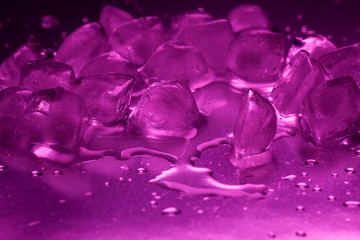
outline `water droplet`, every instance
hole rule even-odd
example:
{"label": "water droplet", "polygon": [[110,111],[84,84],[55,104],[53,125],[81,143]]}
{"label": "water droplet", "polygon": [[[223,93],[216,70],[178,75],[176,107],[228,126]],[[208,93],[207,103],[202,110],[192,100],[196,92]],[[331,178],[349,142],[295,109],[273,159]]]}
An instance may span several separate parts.
{"label": "water droplet", "polygon": [[41,18],[41,27],[45,29],[50,29],[59,25],[59,20],[53,16],[51,15],[46,15]]}
{"label": "water droplet", "polygon": [[88,196],[92,196],[92,192],[85,192],[85,195]]}
{"label": "water droplet", "polygon": [[153,207],[154,206],[158,204],[158,202],[154,200],[151,200],[150,203]]}
{"label": "water droplet", "polygon": [[204,210],[200,209],[196,211],[198,212],[197,213],[199,214],[203,214],[204,212]]}
{"label": "water droplet", "polygon": [[120,182],[126,182],[125,178],[124,177],[120,177],[118,178]]}
{"label": "water droplet", "polygon": [[109,182],[105,182],[104,184],[107,188],[110,184]]}
{"label": "water droplet", "polygon": [[82,22],[85,24],[89,22],[89,21],[88,17],[84,16],[82,19]]}
{"label": "water droplet", "polygon": [[360,207],[360,201],[345,201],[343,205],[348,208],[353,208]]}
{"label": "water droplet", "polygon": [[141,167],[136,170],[138,174],[143,174],[147,173],[147,169]]}
{"label": "water droplet", "polygon": [[304,177],[307,177],[308,175],[308,173],[307,172],[303,172],[300,174]]}
{"label": "water droplet", "polygon": [[180,214],[181,212],[178,208],[172,207],[168,207],[170,208],[166,208],[162,210],[162,214],[170,217],[173,217]]}
{"label": "water droplet", "polygon": [[296,236],[301,237],[306,237],[307,236],[306,232],[302,230],[298,230],[297,232],[296,230]]}
{"label": "water droplet", "polygon": [[296,179],[296,175],[289,175],[281,178],[283,179],[282,180],[294,181],[292,180]]}
{"label": "water droplet", "polygon": [[307,183],[303,182],[300,182],[296,184],[296,187],[301,189],[305,189],[309,188],[309,185]]}
{"label": "water droplet", "polygon": [[332,195],[330,195],[326,198],[330,201],[335,201],[336,199],[336,197]]}
{"label": "water droplet", "polygon": [[6,171],[8,168],[8,167],[4,165],[0,165],[0,172]]}
{"label": "water droplet", "polygon": [[268,235],[268,237],[272,238],[276,238],[276,234],[273,232],[269,232]]}
{"label": "water droplet", "polygon": [[360,149],[359,149],[355,151],[355,155],[360,155]]}
{"label": "water droplet", "polygon": [[60,199],[58,202],[61,204],[66,202],[66,199]]}
{"label": "water droplet", "polygon": [[54,176],[59,176],[63,175],[63,172],[60,170],[55,170],[53,173]]}
{"label": "water droplet", "polygon": [[304,206],[300,205],[296,207],[296,211],[300,212],[304,211],[305,207],[304,209]]}
{"label": "water droplet", "polygon": [[337,173],[332,173],[331,176],[335,178],[339,176],[338,175]]}
{"label": "water droplet", "polygon": [[313,159],[308,159],[304,162],[305,164],[306,165],[311,167],[317,165],[319,162],[317,160]]}
{"label": "water droplet", "polygon": [[120,169],[128,171],[130,170],[130,168],[124,165],[119,167],[121,168]]}
{"label": "water droplet", "polygon": [[346,185],[351,184],[349,183],[351,182],[347,181],[342,182]]}
{"label": "water droplet", "polygon": [[350,174],[355,174],[356,172],[357,171],[353,168],[349,167],[350,168],[346,168],[345,171],[346,173],[352,175]]}
{"label": "water droplet", "polygon": [[313,189],[314,192],[321,192],[322,190],[322,189],[319,185],[315,185]]}
{"label": "water droplet", "polygon": [[43,175],[43,173],[41,171],[35,170],[31,172],[32,176],[35,177],[39,177]]}

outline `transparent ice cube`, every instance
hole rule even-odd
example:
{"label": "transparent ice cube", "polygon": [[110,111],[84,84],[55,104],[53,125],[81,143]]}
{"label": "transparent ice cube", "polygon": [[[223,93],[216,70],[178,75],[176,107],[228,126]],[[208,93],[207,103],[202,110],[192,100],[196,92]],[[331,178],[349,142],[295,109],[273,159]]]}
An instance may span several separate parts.
{"label": "transparent ice cube", "polygon": [[132,113],[129,120],[129,129],[133,132],[151,137],[166,136],[181,136],[185,135],[196,126],[200,118],[199,110],[189,88],[179,82],[162,81],[152,84],[142,96]]}
{"label": "transparent ice cube", "polygon": [[116,123],[122,119],[125,115],[127,113],[132,91],[132,85],[134,80],[130,76],[117,73],[105,73],[103,74],[97,74],[81,77],[71,89],[71,91],[83,97],[85,100],[89,116],[105,125],[111,125]]}
{"label": "transparent ice cube", "polygon": [[192,12],[188,13],[180,14],[172,18],[171,27],[171,31],[174,33],[178,32],[179,30],[184,28],[187,27],[199,24],[202,24],[213,20],[213,17],[209,14],[202,11],[197,11],[199,12]]}
{"label": "transparent ice cube", "polygon": [[63,63],[45,59],[40,60],[35,60],[26,62],[21,70],[20,85],[24,86],[30,89],[35,92],[37,92],[43,89],[54,88],[60,86],[66,89],[69,89],[71,84],[73,84],[75,80],[74,70],[68,65]]}
{"label": "transparent ice cube", "polygon": [[98,23],[89,23],[84,25],[77,29],[66,38],[59,48],[54,60],[68,64],[73,67],[75,74],[77,75],[84,65],[92,58],[109,50],[109,45],[107,44],[107,40],[103,31],[101,27]]}
{"label": "transparent ice cube", "polygon": [[179,42],[184,44],[193,46],[200,50],[206,61],[210,69],[216,72],[222,72],[226,70],[226,59],[228,48],[228,46],[234,37],[231,27],[228,21],[224,19],[213,21],[202,24],[195,25],[184,28],[177,34],[176,38]]}
{"label": "transparent ice cube", "polygon": [[156,81],[163,80],[181,81],[189,86],[198,85],[200,81],[206,81],[204,78],[208,72],[208,68],[204,59],[199,50],[191,46],[186,46],[175,43],[167,43],[163,45],[155,52],[144,66],[140,72],[144,80],[149,84]]}
{"label": "transparent ice cube", "polygon": [[246,81],[253,82],[272,82],[276,81],[280,73],[282,67],[284,50],[284,41],[281,34],[262,29],[247,29],[240,32],[232,42],[229,47],[229,52],[227,62],[230,69],[241,78]]}
{"label": "transparent ice cube", "polygon": [[164,29],[163,25],[161,21],[158,17],[147,17],[145,18],[140,18],[123,24],[116,29],[110,37],[109,42],[113,50],[131,62],[139,66],[143,65],[148,59],[151,55],[164,41]]}
{"label": "transparent ice cube", "polygon": [[101,24],[105,31],[108,37],[110,37],[115,30],[122,24],[126,22],[130,21],[134,19],[130,14],[125,11],[110,5],[105,5],[102,9],[101,14],[100,12],[99,23]]}

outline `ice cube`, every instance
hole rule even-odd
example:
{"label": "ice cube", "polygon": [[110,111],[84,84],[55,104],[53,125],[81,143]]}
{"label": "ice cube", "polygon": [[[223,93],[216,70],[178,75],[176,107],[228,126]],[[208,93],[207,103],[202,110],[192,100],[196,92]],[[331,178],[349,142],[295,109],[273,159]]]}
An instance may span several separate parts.
{"label": "ice cube", "polygon": [[71,89],[71,91],[83,97],[85,100],[89,116],[105,125],[111,125],[116,123],[122,119],[125,115],[127,113],[132,91],[132,85],[134,80],[130,76],[117,73],[105,73],[103,74],[96,74],[83,77],[77,80],[77,83]]}
{"label": "ice cube", "polygon": [[355,80],[360,87],[360,43],[352,45],[343,47],[326,53],[319,58],[319,60],[322,64],[327,72],[331,74],[334,78],[338,78],[344,76],[350,76],[355,79]]}
{"label": "ice cube", "polygon": [[134,19],[130,14],[120,9],[110,5],[105,5],[102,9],[101,14],[100,12],[99,22],[103,27],[106,33],[106,35],[110,37],[115,30],[121,25],[126,22],[130,21]]}
{"label": "ice cube", "polygon": [[163,25],[161,21],[158,17],[148,17],[144,18],[141,18],[125,23],[117,28],[111,36],[109,42],[113,50],[131,62],[132,62],[139,66],[143,65],[148,59],[151,55],[164,41],[164,30]]}
{"label": "ice cube", "polygon": [[337,143],[347,137],[354,135],[359,129],[357,122],[359,118],[360,96],[360,91],[353,78],[347,76],[323,82],[312,89],[304,100],[303,109],[303,121],[310,132],[310,136],[313,142],[317,145],[325,146]]}
{"label": "ice cube", "polygon": [[200,11],[199,12],[195,12],[180,14],[174,17],[173,18],[171,24],[171,29],[173,33],[175,33],[184,28],[187,27],[199,24],[203,24],[205,23],[213,20],[213,18],[210,14]]}
{"label": "ice cube", "polygon": [[0,140],[1,144],[9,144],[12,140],[14,132],[17,122],[24,112],[33,95],[31,91],[23,87],[15,86],[4,89],[0,91]]}
{"label": "ice cube", "polygon": [[99,73],[119,73],[129,75],[134,77],[134,86],[137,90],[143,86],[143,82],[139,73],[136,68],[134,64],[125,59],[118,54],[114,52],[109,52],[98,56],[89,61],[80,72],[79,77],[86,76]]}
{"label": "ice cube", "polygon": [[54,60],[68,64],[73,67],[75,74],[77,75],[84,65],[92,58],[103,53],[107,52],[109,49],[109,45],[107,44],[107,40],[101,27],[98,23],[89,23],[82,26],[76,30],[66,38],[59,48]]}
{"label": "ice cube", "polygon": [[288,53],[287,60],[288,63],[291,59],[293,57],[301,50],[305,50],[309,53],[312,58],[317,59],[324,54],[330,51],[336,50],[336,46],[330,41],[325,37],[319,34],[314,34],[316,35],[305,37],[307,38],[296,38]]}
{"label": "ice cube", "polygon": [[73,84],[75,80],[75,76],[73,70],[69,65],[62,63],[45,59],[40,60],[28,61],[22,68],[20,80],[20,85],[24,86],[30,89],[35,92],[37,92],[43,89],[54,88],[60,86],[66,89],[69,89],[71,84]]}
{"label": "ice cube", "polygon": [[163,80],[179,81],[191,86],[197,85],[201,81],[205,81],[204,77],[208,74],[208,69],[205,61],[199,50],[191,46],[186,46],[170,42],[163,45],[155,52],[144,66],[140,73],[144,80],[149,84],[156,81]]}
{"label": "ice cube", "polygon": [[184,28],[177,34],[176,38],[179,42],[184,44],[193,46],[200,50],[206,61],[210,69],[216,72],[222,72],[226,70],[226,59],[228,48],[228,46],[234,37],[231,27],[228,21],[224,19],[213,21],[207,23],[195,25]]}
{"label": "ice cube", "polygon": [[34,43],[28,43],[23,45],[18,49],[8,58],[1,64],[0,69],[0,79],[4,80],[4,85],[9,86],[18,86],[19,84],[21,69],[27,61],[40,59],[42,58],[41,51],[41,45]]}
{"label": "ice cube", "polygon": [[267,149],[272,141],[276,132],[277,122],[276,112],[270,103],[259,94],[250,89],[240,104],[238,115],[236,119],[234,130],[233,148],[232,152],[236,159],[240,159],[241,157],[261,153]]}
{"label": "ice cube", "polygon": [[62,149],[73,150],[77,148],[81,139],[84,130],[86,126],[87,118],[87,114],[84,100],[79,96],[73,93],[67,91],[60,87],[43,90],[34,95],[25,111],[16,128],[15,135],[18,147],[26,149],[33,149],[34,146],[39,145],[46,146],[50,148],[58,148]]}
{"label": "ice cube", "polygon": [[309,53],[303,50],[301,50],[292,58],[290,62],[285,68],[282,74],[279,79],[275,84],[274,88],[271,94],[275,106],[279,111],[284,116],[292,114],[299,114],[301,111],[301,106],[304,98],[313,87],[322,82],[325,81],[325,72],[322,67],[317,61],[310,57]]}
{"label": "ice cube", "polygon": [[164,81],[152,84],[142,96],[131,115],[129,121],[129,129],[133,132],[151,137],[164,136],[181,136],[185,135],[196,126],[200,118],[199,110],[189,88],[179,82]]}
{"label": "ice cube", "polygon": [[276,81],[280,73],[282,66],[284,50],[284,41],[281,34],[262,29],[248,29],[240,32],[236,38],[232,42],[229,47],[229,52],[227,62],[230,69],[241,78],[246,81],[253,82],[272,82]]}
{"label": "ice cube", "polygon": [[244,29],[252,27],[257,27],[269,29],[273,28],[273,25],[269,19],[267,15],[263,9],[256,5],[246,4],[242,5],[240,5],[232,9],[228,15],[228,19],[231,25],[234,32],[236,33]]}

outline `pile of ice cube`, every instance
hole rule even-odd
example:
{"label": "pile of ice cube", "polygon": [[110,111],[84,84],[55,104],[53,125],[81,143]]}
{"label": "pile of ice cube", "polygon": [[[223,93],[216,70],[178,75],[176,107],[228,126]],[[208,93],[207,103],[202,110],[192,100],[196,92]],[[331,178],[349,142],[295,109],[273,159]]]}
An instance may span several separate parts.
{"label": "pile of ice cube", "polygon": [[282,34],[275,31],[274,25],[260,7],[252,5],[241,5],[231,10],[226,19],[214,20],[211,15],[202,10],[175,16],[170,27],[166,28],[160,18],[153,16],[136,19],[125,11],[109,5],[103,7],[98,22],[87,23],[68,36],[54,54],[54,60],[44,54],[41,44],[29,43],[22,46],[0,65],[1,92],[0,99],[1,141],[3,145],[14,146],[33,151],[42,149],[42,156],[54,149],[76,151],[88,126],[92,124],[109,126],[123,124],[127,131],[149,137],[166,136],[183,136],[200,123],[201,115],[191,92],[213,81],[226,81],[230,84],[234,79],[252,84],[273,84],[272,93],[262,94],[250,89],[239,104],[238,115],[234,129],[233,149],[239,157],[264,152],[273,140],[277,127],[277,119],[295,116],[301,120],[300,132],[316,145],[324,147],[333,146],[345,141],[355,141],[360,127],[359,123],[360,44],[337,48],[326,38],[316,33],[295,41],[285,58],[284,40]]}

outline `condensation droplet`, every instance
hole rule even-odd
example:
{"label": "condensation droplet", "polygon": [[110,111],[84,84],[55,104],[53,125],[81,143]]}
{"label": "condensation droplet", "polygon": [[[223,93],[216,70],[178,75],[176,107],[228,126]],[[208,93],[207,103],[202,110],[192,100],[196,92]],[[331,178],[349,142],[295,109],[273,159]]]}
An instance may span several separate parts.
{"label": "condensation droplet", "polygon": [[360,149],[359,149],[355,151],[355,155],[360,155]]}
{"label": "condensation droplet", "polygon": [[300,174],[304,177],[307,177],[308,175],[308,173],[307,172],[303,172]]}
{"label": "condensation droplet", "polygon": [[120,169],[128,171],[130,170],[130,168],[124,165],[119,167],[121,168]]}
{"label": "condensation droplet", "polygon": [[46,15],[41,18],[41,27],[45,29],[50,29],[55,27],[59,25],[59,20],[53,16],[51,15]]}
{"label": "condensation droplet", "polygon": [[120,177],[118,178],[120,182],[126,182],[125,178],[124,177]]}
{"label": "condensation droplet", "polygon": [[4,165],[0,165],[0,172],[6,171],[8,168],[8,167]]}
{"label": "condensation droplet", "polygon": [[163,209],[161,213],[164,215],[168,216],[169,217],[173,217],[180,214],[181,212],[178,208],[172,207],[167,208]]}
{"label": "condensation droplet", "polygon": [[326,198],[330,201],[335,201],[336,199],[337,198],[333,195],[330,195]]}
{"label": "condensation droplet", "polygon": [[306,232],[302,230],[298,230],[297,232],[296,230],[296,236],[301,237],[306,237],[307,236]]}
{"label": "condensation droplet", "polygon": [[338,175],[337,173],[332,173],[331,176],[335,178],[339,176]]}
{"label": "condensation droplet", "polygon": [[108,181],[104,183],[104,184],[107,188],[110,184]]}
{"label": "condensation droplet", "polygon": [[147,173],[147,169],[141,167],[136,170],[138,174],[143,174]]}
{"label": "condensation droplet", "polygon": [[360,201],[345,201],[343,205],[348,208],[355,208],[360,207]]}
{"label": "condensation droplet", "polygon": [[305,164],[306,165],[311,167],[317,165],[319,162],[317,160],[313,159],[308,159],[304,162]]}
{"label": "condensation droplet", "polygon": [[303,182],[300,182],[296,184],[296,187],[301,189],[305,189],[309,188],[309,185],[307,183]]}
{"label": "condensation droplet", "polygon": [[314,192],[321,192],[323,190],[319,185],[315,185],[313,189]]}
{"label": "condensation droplet", "polygon": [[296,207],[296,211],[300,212],[304,211],[305,207],[301,205],[300,205]]}
{"label": "condensation droplet", "polygon": [[35,170],[31,172],[31,175],[34,177],[39,177],[43,175],[43,173],[41,171]]}
{"label": "condensation droplet", "polygon": [[349,167],[350,168],[346,168],[345,171],[346,173],[352,175],[350,174],[355,174],[356,172],[357,171],[353,168]]}
{"label": "condensation droplet", "polygon": [[269,232],[268,235],[268,237],[272,238],[276,238],[276,234],[273,232]]}
{"label": "condensation droplet", "polygon": [[292,180],[296,179],[296,175],[289,175],[281,178],[283,179],[282,180],[294,181]]}
{"label": "condensation droplet", "polygon": [[154,200],[151,200],[150,203],[153,207],[154,206],[158,204],[158,202]]}
{"label": "condensation droplet", "polygon": [[63,175],[63,172],[60,170],[55,170],[53,173],[54,176],[59,176]]}

